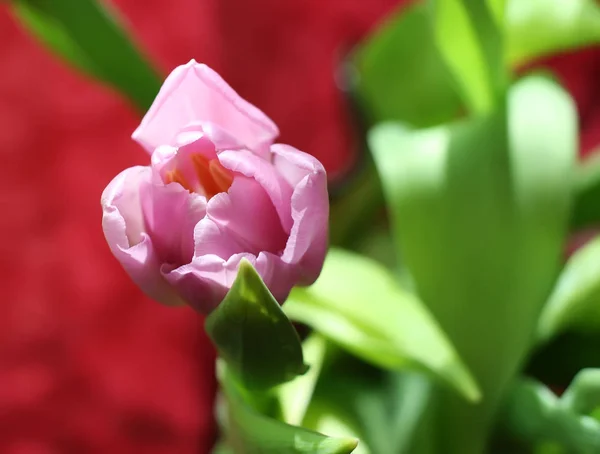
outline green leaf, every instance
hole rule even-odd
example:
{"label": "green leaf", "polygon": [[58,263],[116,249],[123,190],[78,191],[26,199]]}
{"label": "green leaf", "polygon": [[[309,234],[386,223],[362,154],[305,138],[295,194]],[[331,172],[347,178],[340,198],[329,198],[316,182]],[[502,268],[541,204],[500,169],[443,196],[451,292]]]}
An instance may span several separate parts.
{"label": "green leaf", "polygon": [[417,366],[426,369],[452,385],[469,399],[476,400],[479,396],[476,384],[433,318],[417,298],[400,288],[393,277],[384,267],[365,257],[339,249],[331,249],[326,259],[323,271],[317,282],[308,288],[295,288],[283,309],[291,319],[302,322],[359,357],[378,366],[394,369]]}
{"label": "green leaf", "polygon": [[260,414],[244,401],[243,394],[232,376],[227,372],[227,368],[220,364],[219,371],[219,379],[227,400],[227,405],[224,429],[225,433],[225,440],[220,449],[224,452],[233,452],[237,454],[350,454],[356,447],[359,440],[348,438],[333,438],[299,427],[292,426]]}
{"label": "green leaf", "polygon": [[579,372],[560,399],[560,405],[564,408],[581,415],[592,413],[600,404],[600,369],[584,369]]}
{"label": "green leaf", "polygon": [[425,412],[431,401],[433,387],[431,382],[425,374],[404,371],[400,372],[376,369],[345,353],[332,348],[316,388],[303,425],[329,434],[354,436],[361,440],[355,453],[384,453],[407,454],[418,452],[429,452],[416,449],[413,443],[415,435],[420,435],[426,425],[424,419]]}
{"label": "green leaf", "polygon": [[[437,44],[445,61],[452,72],[463,96],[465,102],[473,112],[488,112],[493,109],[499,96],[503,94],[507,79],[506,69],[504,63],[503,37],[496,18],[485,1],[477,0],[430,0],[433,26]],[[493,12],[499,11],[495,7]]]}
{"label": "green leaf", "polygon": [[510,391],[501,414],[501,423],[511,435],[532,444],[547,442],[557,443],[565,448],[565,452],[576,454],[588,454],[600,452],[600,423],[591,417],[578,414],[563,405],[559,399],[548,389],[543,384],[527,379],[520,379]]}
{"label": "green leaf", "polygon": [[141,111],[145,111],[151,104],[161,85],[160,78],[121,25],[115,13],[96,0],[12,0],[11,6],[16,18],[37,38],[70,63],[94,77],[114,87],[128,97]]}
{"label": "green leaf", "polygon": [[300,425],[303,420],[319,376],[326,352],[327,342],[324,338],[313,332],[303,343],[303,351],[305,360],[310,367],[308,372],[292,381],[282,385],[276,390],[280,403],[284,421],[293,425]]}
{"label": "green leaf", "polygon": [[550,291],[559,266],[570,205],[572,171],[577,153],[576,141],[577,131],[575,108],[568,95],[552,81],[541,77],[529,77],[516,84],[511,91],[507,107],[489,116],[442,127],[413,131],[394,125],[382,125],[371,131],[369,140],[382,181],[400,256],[413,277],[417,292],[441,325],[474,375],[486,399],[484,405],[468,409],[457,400],[448,405],[447,424],[457,424],[460,419],[464,432],[448,428],[448,436],[458,439],[472,439],[476,428],[490,424],[503,389],[510,381],[528,351],[542,306]]}
{"label": "green leaf", "polygon": [[206,321],[206,331],[218,350],[219,355],[246,386],[253,388],[268,388],[290,380],[306,372],[307,368],[303,362],[302,348],[297,332],[250,263],[244,259],[240,264],[236,280],[223,301],[209,316]]}
{"label": "green leaf", "polygon": [[402,121],[419,127],[430,126],[450,120],[456,116],[460,108],[460,100],[454,89],[452,78],[436,46],[432,30],[428,23],[428,12],[425,4],[414,4],[402,9],[391,17],[367,40],[353,53],[353,62],[357,71],[356,93],[368,119],[372,122],[390,119]]}
{"label": "green leaf", "polygon": [[576,230],[600,225],[600,150],[597,150],[588,158],[584,160],[579,164],[578,173],[576,179],[576,188],[575,201],[571,221],[571,229]]}
{"label": "green leaf", "polygon": [[571,256],[562,272],[550,297],[540,317],[538,331],[540,340],[546,340],[552,336],[566,329],[575,327],[579,330],[597,330],[600,325],[600,236],[598,236],[576,252]]}
{"label": "green leaf", "polygon": [[506,14],[509,27],[507,37],[508,59],[511,64],[515,65],[522,64],[545,55],[594,43],[600,41],[600,7],[595,0],[570,0],[566,1],[546,0],[508,0]]}

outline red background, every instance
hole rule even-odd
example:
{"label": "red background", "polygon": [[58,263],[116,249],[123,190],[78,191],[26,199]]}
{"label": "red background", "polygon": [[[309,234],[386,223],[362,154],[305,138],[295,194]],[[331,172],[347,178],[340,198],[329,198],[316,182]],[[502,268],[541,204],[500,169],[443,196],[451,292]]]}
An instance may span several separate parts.
{"label": "red background", "polygon": [[[0,451],[4,454],[85,453],[193,453],[206,451],[213,439],[212,407],[214,390],[213,353],[203,333],[202,320],[188,308],[170,309],[147,300],[128,279],[105,245],[101,229],[99,200],[102,189],[124,167],[147,162],[147,157],[129,137],[140,118],[118,95],[72,71],[40,47],[12,19],[5,5],[0,8],[0,208],[0,290]],[[342,100],[333,84],[333,72],[338,57],[398,2],[391,0],[151,0],[120,0],[115,2],[157,66],[165,73],[192,58],[212,65],[245,97],[256,104],[279,124],[283,140],[318,156],[333,174],[351,162],[352,145]],[[578,100],[582,122],[582,145],[587,150],[600,142],[600,52],[596,49],[544,61],[559,69],[563,80]]]}

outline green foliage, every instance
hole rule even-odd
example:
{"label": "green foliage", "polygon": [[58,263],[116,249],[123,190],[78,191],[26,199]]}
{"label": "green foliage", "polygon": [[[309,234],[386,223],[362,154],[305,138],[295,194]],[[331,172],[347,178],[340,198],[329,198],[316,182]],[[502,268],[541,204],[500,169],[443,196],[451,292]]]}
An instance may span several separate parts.
{"label": "green foliage", "polygon": [[374,122],[383,119],[391,119],[405,122],[418,127],[432,126],[454,118],[460,109],[460,100],[454,89],[451,76],[437,49],[433,32],[428,23],[429,15],[426,5],[418,3],[402,9],[398,15],[392,17],[378,29],[371,38],[358,47],[354,55],[354,62],[357,72],[357,81],[355,89],[368,120]]}
{"label": "green foliage", "polygon": [[[575,110],[569,97],[552,81],[539,77],[531,77],[518,82],[511,91],[507,107],[490,116],[432,129],[413,131],[394,125],[380,125],[370,133],[370,142],[380,174],[400,255],[411,273],[420,296],[432,311],[481,385],[487,407],[469,410],[461,417],[473,419],[470,431],[487,421],[482,412],[490,419],[503,389],[528,351],[539,313],[557,272],[569,211],[572,170],[576,154],[577,131]],[[454,401],[446,406],[450,423],[460,417],[449,409],[462,405]],[[466,439],[472,435],[450,431],[448,437]]]}
{"label": "green foliage", "polygon": [[[357,72],[356,93],[371,123],[388,120],[400,121],[415,127],[428,127],[452,120],[461,110],[461,100],[474,111],[485,111],[501,98],[509,78],[508,70],[530,62],[546,55],[600,42],[600,6],[593,0],[570,0],[566,2],[552,0],[430,0],[430,5],[420,3],[401,8],[356,49],[353,59]],[[433,28],[429,16],[435,20]]]}
{"label": "green foliage", "polygon": [[290,380],[306,372],[307,368],[304,364],[300,340],[296,331],[253,267],[246,259],[240,263],[238,274],[233,285],[223,301],[209,316],[206,321],[206,331],[215,345],[221,357],[245,385],[251,388],[268,388]]}
{"label": "green foliage", "polygon": [[235,380],[234,376],[230,375],[225,365],[221,364],[219,369],[220,383],[227,402],[222,402],[223,424],[225,438],[218,447],[217,452],[224,453],[249,454],[346,454],[350,453],[356,448],[358,440],[348,438],[331,438],[316,432],[283,423],[259,413],[244,400],[244,390]]}
{"label": "green foliage", "polygon": [[522,64],[546,55],[600,42],[600,5],[594,0],[570,0],[566,1],[546,0],[508,0],[506,14],[508,27],[507,36],[508,61],[514,65]]}
{"label": "green foliage", "polygon": [[568,261],[561,274],[540,318],[539,325],[539,336],[543,341],[568,328],[575,328],[579,330],[597,330],[600,326],[600,236],[598,236],[576,252]]}
{"label": "green foliage", "polygon": [[128,98],[143,112],[150,106],[161,85],[161,79],[121,25],[115,13],[101,2],[94,0],[13,0],[11,4],[15,16],[30,32],[51,49],[77,68],[115,88]]}
{"label": "green foliage", "polygon": [[528,379],[519,380],[511,390],[501,416],[501,422],[507,432],[513,436],[532,445],[540,444],[545,447],[535,452],[551,452],[575,454],[589,454],[600,452],[600,422],[580,411],[599,403],[600,377],[599,371],[588,369],[581,372],[574,380],[562,397],[558,398],[542,384]]}
{"label": "green foliage", "polygon": [[454,76],[463,100],[472,112],[488,112],[494,109],[496,102],[504,93],[506,78],[503,55],[503,39],[501,31],[486,2],[479,0],[430,0],[433,27],[437,44],[442,56]]}
{"label": "green foliage", "polygon": [[308,372],[292,381],[279,386],[276,391],[277,396],[280,403],[282,416],[284,421],[290,424],[301,425],[312,397],[314,389],[317,383],[325,357],[327,350],[327,342],[324,338],[313,332],[303,343],[303,353],[306,361],[310,368]]}
{"label": "green foliage", "polygon": [[415,296],[401,289],[393,276],[382,266],[360,255],[338,249],[332,249],[329,253],[321,276],[314,285],[308,288],[296,288],[284,306],[285,312],[291,319],[305,323],[324,336],[366,361],[389,369],[400,369],[413,366],[426,369],[455,387],[468,399],[477,400],[479,394],[475,383],[445,336],[427,310]]}

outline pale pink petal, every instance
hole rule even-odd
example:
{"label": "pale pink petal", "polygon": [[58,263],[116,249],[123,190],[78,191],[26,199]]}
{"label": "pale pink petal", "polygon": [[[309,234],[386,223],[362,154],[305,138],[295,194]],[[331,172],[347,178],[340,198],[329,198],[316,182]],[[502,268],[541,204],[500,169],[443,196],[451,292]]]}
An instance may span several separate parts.
{"label": "pale pink petal", "polygon": [[277,212],[279,219],[284,230],[288,235],[291,230],[293,221],[292,219],[290,202],[293,190],[292,186],[286,180],[282,175],[280,175],[270,160],[264,159],[247,150],[227,150],[218,153],[219,160],[224,167],[228,169],[254,179],[261,185],[268,195]]}
{"label": "pale pink petal", "polygon": [[206,255],[213,255],[218,257],[224,261],[228,260],[233,255],[244,252],[244,246],[237,241],[235,237],[230,235],[224,228],[208,217],[206,217],[197,224],[194,232],[195,244],[195,248],[194,257],[200,257]]}
{"label": "pale pink petal", "polygon": [[235,280],[240,261],[245,258],[254,263],[257,259],[250,254],[242,253],[231,256],[227,261],[215,255],[206,255],[194,258],[192,263],[173,270],[165,270],[165,277],[178,291],[189,304],[198,311],[206,314],[213,310],[223,299]]}
{"label": "pale pink petal", "polygon": [[287,235],[283,229],[276,210],[271,200],[261,185],[254,179],[239,175],[234,178],[233,183],[228,192],[218,194],[209,201],[207,207],[207,216],[217,224],[224,233],[244,248],[238,252],[244,251],[256,255],[263,251],[281,254],[286,245]]}
{"label": "pale pink petal", "polygon": [[295,184],[291,201],[291,213],[293,224],[291,231],[282,259],[286,263],[299,265],[300,273],[300,283],[304,285],[311,284],[317,278],[321,271],[328,243],[328,223],[329,209],[326,173],[321,163],[313,157],[290,146],[278,144],[271,147],[271,151],[275,155],[274,164],[289,180],[290,184]]}
{"label": "pale pink petal", "polygon": [[187,125],[205,122],[211,122],[253,150],[262,151],[270,145],[279,133],[277,126],[260,110],[240,97],[218,74],[205,65],[191,60],[188,64],[175,68],[165,81],[153,104],[132,136],[138,142],[151,154],[159,145],[173,145],[178,132]]}
{"label": "pale pink petal", "polygon": [[192,260],[194,249],[194,230],[197,223],[205,216],[206,204],[206,198],[198,194],[189,192],[177,183],[164,184],[156,172],[152,180],[141,182],[140,187],[140,198],[146,230],[152,239],[157,255],[162,263],[178,266],[188,263]]}
{"label": "pale pink petal", "polygon": [[173,305],[182,303],[179,297],[162,277],[160,270],[160,263],[151,239],[145,230],[140,199],[139,189],[141,184],[151,179],[151,168],[139,166],[127,169],[115,177],[105,189],[102,195],[101,202],[103,213],[102,225],[106,240],[112,252],[132,279],[149,297],[165,304]]}
{"label": "pale pink petal", "polygon": [[256,260],[255,267],[258,273],[262,278],[268,288],[278,302],[283,303],[287,298],[291,290],[298,281],[298,272],[297,267],[291,265],[283,261],[280,256],[267,252],[261,252]]}

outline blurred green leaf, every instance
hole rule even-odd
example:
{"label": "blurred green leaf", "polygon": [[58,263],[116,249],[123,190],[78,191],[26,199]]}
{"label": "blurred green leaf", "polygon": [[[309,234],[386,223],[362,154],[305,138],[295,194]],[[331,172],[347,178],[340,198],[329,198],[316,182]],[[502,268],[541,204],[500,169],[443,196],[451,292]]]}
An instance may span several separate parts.
{"label": "blurred green leaf", "polygon": [[14,0],[10,3],[15,16],[30,32],[51,49],[70,63],[94,77],[114,87],[128,97],[143,112],[149,108],[161,85],[161,79],[130,38],[113,11],[97,0]]}
{"label": "blurred green leaf", "polygon": [[596,42],[600,42],[600,7],[595,0],[570,0],[566,1],[546,0],[508,0],[506,14],[509,27],[507,37],[508,61],[514,65],[519,65],[548,54],[554,53]]}
{"label": "blurred green leaf", "polygon": [[559,402],[561,407],[569,410],[577,414],[584,415],[592,413],[600,404],[600,369],[584,369],[577,374],[565,392],[561,397]]}
{"label": "blurred green leaf", "polygon": [[576,252],[571,256],[562,272],[550,297],[540,317],[538,333],[540,339],[545,340],[568,328],[576,327],[577,330],[591,330],[600,328],[600,236],[598,236]]}
{"label": "blurred green leaf", "polygon": [[479,396],[476,384],[433,318],[417,298],[400,288],[391,274],[381,265],[363,256],[339,249],[331,249],[327,257],[323,271],[317,282],[308,288],[295,288],[283,309],[291,319],[304,323],[354,354],[373,364],[392,369],[418,366],[434,373],[457,389],[470,400],[476,400]]}
{"label": "blurred green leaf", "polygon": [[574,206],[571,221],[571,229],[576,230],[600,225],[600,149],[592,154],[589,158],[585,159],[579,164],[578,173],[576,180],[576,190]]}
{"label": "blurred green leaf", "polygon": [[303,425],[313,429],[336,435],[350,435],[361,439],[355,454],[365,453],[380,454],[410,454],[416,452],[429,452],[414,449],[413,440],[425,427],[424,414],[431,401],[433,385],[426,375],[418,373],[405,371],[400,372],[377,369],[343,353],[332,350],[333,360],[328,361],[319,380]]}
{"label": "blurred green leaf", "polygon": [[504,54],[502,33],[487,1],[477,0],[430,0],[434,33],[443,58],[452,72],[463,96],[464,101],[472,112],[490,112],[503,92],[507,79],[506,69],[504,65]]}
{"label": "blurred green leaf", "polygon": [[[465,14],[466,9],[459,7],[457,0],[445,4],[437,4],[447,8],[446,28],[437,31],[450,38],[441,43],[451,55],[450,62],[454,61],[455,74],[459,76],[464,72],[467,79],[462,89],[483,93],[481,98],[492,103],[492,95],[486,95],[492,86],[486,80],[495,73],[496,83],[501,87],[505,81],[503,62],[507,60],[513,68],[545,55],[600,41],[600,7],[592,0],[571,0],[564,2],[553,0],[472,0],[463,2],[468,8],[479,7],[482,14]],[[455,119],[462,106],[452,76],[436,44],[436,39],[428,17],[427,4],[417,3],[398,8],[370,37],[362,42],[352,56],[356,71],[356,93],[368,120],[372,123],[394,119],[418,128],[432,126]],[[500,34],[504,30],[506,51],[502,51]],[[491,22],[483,8],[486,2],[490,10]],[[459,22],[452,22],[455,15]]]}
{"label": "blurred green leaf", "polygon": [[506,7],[508,0],[486,0],[488,6],[492,15],[496,22],[498,29],[503,30],[505,27]]}
{"label": "blurred green leaf", "polygon": [[[507,107],[490,116],[432,129],[412,131],[397,125],[380,125],[370,132],[370,144],[380,173],[398,247],[404,263],[411,272],[418,293],[447,333],[479,384],[486,399],[484,405],[468,408],[456,399],[446,405],[448,424],[462,419],[464,433],[449,428],[447,435],[449,444],[457,440],[475,439],[476,428],[489,424],[504,387],[509,382],[528,350],[542,306],[550,291],[558,269],[569,209],[572,175],[575,158],[577,130],[575,109],[568,95],[552,81],[539,77],[529,77],[517,83],[511,91]],[[447,453],[455,452],[447,445]]]}
{"label": "blurred green leaf", "polygon": [[246,260],[241,261],[235,282],[223,301],[206,319],[206,331],[218,350],[219,355],[246,386],[253,388],[268,388],[290,380],[306,372],[307,368],[303,362],[302,348],[297,332],[250,263]]}
{"label": "blurred green leaf", "polygon": [[307,373],[291,381],[280,386],[276,391],[280,403],[284,421],[293,425],[301,425],[318,379],[324,359],[327,347],[327,342],[324,338],[314,332],[302,344],[303,348],[304,358],[310,368]]}
{"label": "blurred green leaf", "polygon": [[243,392],[239,387],[234,378],[228,372],[226,367],[221,362],[218,369],[219,380],[223,391],[226,397],[226,413],[224,424],[225,439],[220,446],[221,452],[232,452],[236,454],[347,454],[353,452],[359,440],[348,438],[331,438],[316,432],[286,424],[261,414],[256,411],[244,401]]}
{"label": "blurred green leaf", "polygon": [[436,46],[432,30],[428,22],[428,13],[426,4],[414,4],[402,9],[381,26],[376,32],[355,51],[353,59],[357,72],[356,93],[370,123],[387,119],[399,120],[420,127],[431,126],[454,118],[460,109],[460,100],[454,89],[451,74],[444,63]]}
{"label": "blurred green leaf", "polygon": [[[558,444],[565,449],[557,451],[572,454],[589,454],[600,452],[600,423],[591,417],[578,414],[562,405],[561,401],[547,388],[543,384],[527,379],[522,379],[516,383],[509,393],[501,415],[501,425],[512,435],[533,445],[540,443],[551,442]],[[558,452],[554,450],[545,452]]]}

